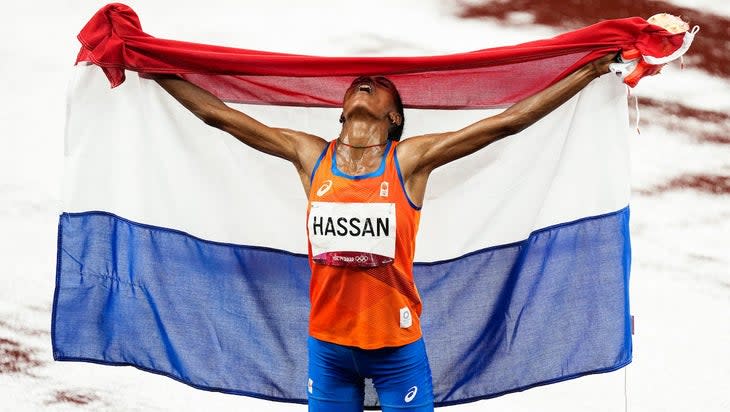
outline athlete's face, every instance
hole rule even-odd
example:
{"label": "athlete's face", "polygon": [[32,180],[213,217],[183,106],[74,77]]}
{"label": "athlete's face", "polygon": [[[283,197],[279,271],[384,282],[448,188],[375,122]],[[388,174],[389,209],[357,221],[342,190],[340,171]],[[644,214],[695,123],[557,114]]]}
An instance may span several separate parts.
{"label": "athlete's face", "polygon": [[343,100],[343,112],[348,113],[354,109],[363,108],[377,115],[383,115],[397,110],[394,96],[395,86],[387,79],[383,77],[374,77],[362,76],[355,79],[347,90]]}

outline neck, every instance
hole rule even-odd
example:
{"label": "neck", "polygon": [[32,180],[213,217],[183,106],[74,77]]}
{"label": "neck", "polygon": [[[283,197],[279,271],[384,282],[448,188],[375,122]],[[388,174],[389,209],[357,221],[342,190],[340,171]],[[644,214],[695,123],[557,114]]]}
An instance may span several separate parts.
{"label": "neck", "polygon": [[358,146],[349,144],[344,142],[339,138],[338,139],[337,138],[338,144],[354,149],[368,149],[370,148],[383,146],[387,144],[387,142],[370,145],[362,146]]}
{"label": "neck", "polygon": [[389,123],[382,121],[378,121],[354,119],[348,119],[343,125],[338,141],[344,145],[353,148],[364,148],[381,146],[386,144],[388,139]]}

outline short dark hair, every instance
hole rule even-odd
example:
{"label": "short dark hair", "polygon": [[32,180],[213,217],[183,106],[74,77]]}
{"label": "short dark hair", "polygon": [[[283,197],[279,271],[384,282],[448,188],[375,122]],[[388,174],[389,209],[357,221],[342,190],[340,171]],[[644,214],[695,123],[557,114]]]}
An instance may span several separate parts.
{"label": "short dark hair", "polygon": [[[403,102],[397,88],[393,82],[384,76],[370,77],[375,82],[384,86],[391,91],[397,111],[401,118],[400,125],[392,124],[389,129],[388,138],[390,140],[398,141],[401,139],[404,128],[405,119]],[[360,76],[353,81],[350,87],[353,86],[367,76]]]}

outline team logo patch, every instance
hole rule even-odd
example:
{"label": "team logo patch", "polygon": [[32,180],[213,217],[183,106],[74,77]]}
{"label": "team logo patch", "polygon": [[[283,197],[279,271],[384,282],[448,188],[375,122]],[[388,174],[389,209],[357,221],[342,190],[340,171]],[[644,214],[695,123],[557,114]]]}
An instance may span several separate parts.
{"label": "team logo patch", "polygon": [[318,197],[320,197],[327,193],[331,188],[333,183],[331,180],[327,180],[320,186],[316,193]]}
{"label": "team logo patch", "polygon": [[387,181],[383,181],[380,186],[380,197],[388,197],[389,191],[389,184]]}
{"label": "team logo patch", "polygon": [[410,311],[408,307],[404,307],[399,309],[400,327],[403,328],[408,328],[412,326],[412,317]]}

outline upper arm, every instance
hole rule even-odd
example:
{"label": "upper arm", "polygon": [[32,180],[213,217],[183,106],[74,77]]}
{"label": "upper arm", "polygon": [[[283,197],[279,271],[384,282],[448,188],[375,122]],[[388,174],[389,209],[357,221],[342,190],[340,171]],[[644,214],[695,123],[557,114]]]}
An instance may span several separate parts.
{"label": "upper arm", "polygon": [[298,170],[310,171],[327,142],[323,139],[317,136],[302,132],[283,128],[276,128],[268,126],[235,109],[226,107],[211,115],[206,122],[232,135],[245,144],[257,150],[292,162]]}
{"label": "upper arm", "polygon": [[511,116],[502,113],[479,121],[456,131],[431,134],[412,137],[406,140],[398,146],[401,169],[405,177],[414,174],[429,174],[433,169],[468,155],[477,151],[493,142],[516,132],[516,123]]}

